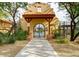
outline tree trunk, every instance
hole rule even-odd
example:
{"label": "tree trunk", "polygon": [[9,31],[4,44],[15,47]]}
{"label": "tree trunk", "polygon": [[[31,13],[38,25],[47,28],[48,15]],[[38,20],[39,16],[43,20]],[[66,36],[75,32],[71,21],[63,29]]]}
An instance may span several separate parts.
{"label": "tree trunk", "polygon": [[12,26],[9,32],[8,31],[9,34],[8,35],[12,34],[10,33],[15,33],[16,27],[16,23],[14,18],[14,20]]}
{"label": "tree trunk", "polygon": [[15,15],[17,10],[16,8],[14,11],[13,17],[12,15],[13,19],[13,23],[11,28],[9,32],[9,36],[11,33],[15,33],[16,27]]}
{"label": "tree trunk", "polygon": [[71,37],[70,41],[74,41],[74,37],[76,25],[75,21],[71,21]]}

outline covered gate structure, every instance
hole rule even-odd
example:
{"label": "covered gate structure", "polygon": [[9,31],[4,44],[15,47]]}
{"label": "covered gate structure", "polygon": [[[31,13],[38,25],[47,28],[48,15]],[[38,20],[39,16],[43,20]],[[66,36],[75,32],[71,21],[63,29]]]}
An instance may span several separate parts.
{"label": "covered gate structure", "polygon": [[[22,16],[23,16],[21,20],[21,25],[22,29],[28,31],[29,33],[30,37],[31,35],[30,34],[32,34],[32,37],[35,35],[33,35],[34,33],[33,29],[34,31],[34,27],[36,24],[40,24],[44,25],[45,29],[44,27],[45,32],[45,36],[46,38],[48,34],[49,36],[52,32],[53,31],[54,33],[55,28],[53,27],[56,27],[57,30],[58,26],[58,19],[55,15],[54,9],[50,7],[51,6],[47,3],[37,2],[30,4],[28,4],[27,9]],[[53,26],[54,24],[55,26]]]}
{"label": "covered gate structure", "polygon": [[[55,14],[24,14],[23,16],[27,23],[30,24],[30,22],[34,19],[38,20],[39,19],[43,19],[47,21],[48,23],[48,35],[50,35],[50,24],[53,19],[55,16]],[[30,26],[29,24],[28,29],[29,35],[30,33]]]}

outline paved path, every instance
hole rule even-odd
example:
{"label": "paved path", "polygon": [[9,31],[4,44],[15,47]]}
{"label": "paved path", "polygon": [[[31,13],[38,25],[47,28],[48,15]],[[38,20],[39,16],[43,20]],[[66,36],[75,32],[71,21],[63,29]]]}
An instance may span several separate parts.
{"label": "paved path", "polygon": [[43,38],[36,38],[32,39],[20,52],[15,56],[18,57],[53,57],[57,56],[57,54],[51,46],[48,41]]}

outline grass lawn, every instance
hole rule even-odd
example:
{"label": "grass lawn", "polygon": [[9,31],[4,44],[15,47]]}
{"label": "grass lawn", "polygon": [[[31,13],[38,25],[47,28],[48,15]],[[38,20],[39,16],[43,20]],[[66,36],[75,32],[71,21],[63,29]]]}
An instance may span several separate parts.
{"label": "grass lawn", "polygon": [[51,39],[50,41],[49,39],[49,42],[58,54],[59,56],[66,57],[79,57],[79,44],[75,42],[71,42],[64,44],[59,44],[55,42],[55,39]]}
{"label": "grass lawn", "polygon": [[0,57],[14,57],[26,44],[30,41],[28,40],[23,40],[21,41],[16,41],[15,44],[11,44],[1,45],[0,48]]}

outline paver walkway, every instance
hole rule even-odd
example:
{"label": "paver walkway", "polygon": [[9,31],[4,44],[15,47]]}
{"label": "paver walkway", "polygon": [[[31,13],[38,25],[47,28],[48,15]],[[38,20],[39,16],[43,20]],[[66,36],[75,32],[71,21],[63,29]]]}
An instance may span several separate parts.
{"label": "paver walkway", "polygon": [[36,38],[32,39],[20,52],[15,56],[18,57],[53,57],[57,56],[57,54],[51,46],[48,41],[43,38]]}

